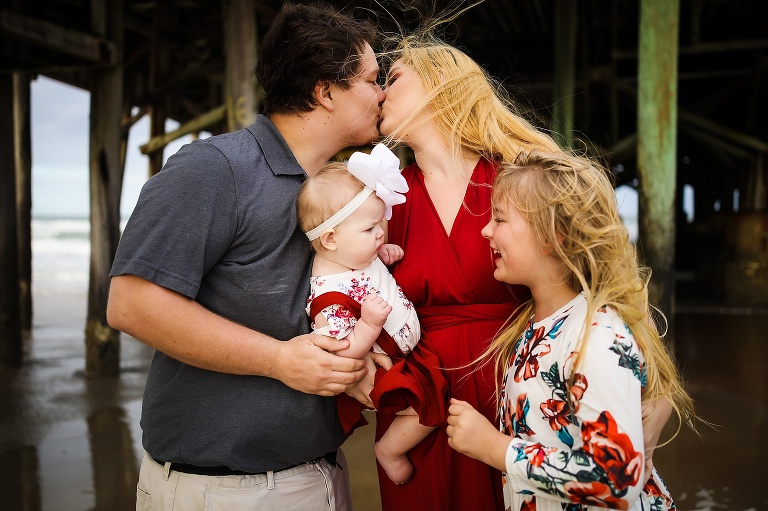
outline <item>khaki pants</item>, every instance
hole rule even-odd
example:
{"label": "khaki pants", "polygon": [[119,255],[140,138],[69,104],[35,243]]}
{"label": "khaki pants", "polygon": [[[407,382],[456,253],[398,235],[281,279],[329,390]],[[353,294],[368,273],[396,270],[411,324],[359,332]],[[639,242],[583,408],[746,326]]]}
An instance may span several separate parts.
{"label": "khaki pants", "polygon": [[336,459],[340,466],[334,467],[324,460],[305,464],[278,472],[255,475],[207,476],[176,472],[156,462],[145,452],[142,461],[137,488],[137,511],[264,511],[268,510],[283,511],[287,510],[318,511],[352,511],[352,506],[347,463],[340,448]]}

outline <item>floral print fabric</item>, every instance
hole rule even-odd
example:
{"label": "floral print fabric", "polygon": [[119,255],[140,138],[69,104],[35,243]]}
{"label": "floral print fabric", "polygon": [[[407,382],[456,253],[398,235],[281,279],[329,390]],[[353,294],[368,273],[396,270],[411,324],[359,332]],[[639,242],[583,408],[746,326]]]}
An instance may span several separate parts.
{"label": "floral print fabric", "polygon": [[575,375],[571,376],[586,317],[586,298],[580,294],[553,315],[536,323],[530,322],[515,346],[504,377],[500,399],[500,430],[514,438],[507,451],[504,479],[505,505],[509,510],[572,511],[605,508],[662,511],[676,508],[657,473],[644,487],[644,454],[641,409],[641,392],[645,382],[644,362],[629,329],[612,309],[602,308],[592,318],[586,350]]}
{"label": "floral print fabric", "polygon": [[[362,270],[352,270],[337,274],[314,277],[310,279],[310,295],[307,301],[307,314],[315,297],[331,291],[341,292],[360,303],[371,293],[379,295],[391,305],[392,309],[384,327],[404,354],[408,354],[414,348],[420,337],[420,328],[417,313],[412,303],[408,300],[383,263],[377,259],[368,267]],[[320,312],[327,318],[330,327],[324,332],[338,339],[345,338],[353,329],[357,321],[353,313],[343,305],[332,305],[325,308]],[[374,352],[385,353],[378,345],[374,345]],[[311,326],[315,331],[314,320]]]}

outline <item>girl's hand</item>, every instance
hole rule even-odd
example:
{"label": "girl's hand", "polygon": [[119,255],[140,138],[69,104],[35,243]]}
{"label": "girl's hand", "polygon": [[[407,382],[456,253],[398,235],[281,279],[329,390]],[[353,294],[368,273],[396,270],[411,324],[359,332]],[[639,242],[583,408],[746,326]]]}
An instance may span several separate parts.
{"label": "girl's hand", "polygon": [[451,399],[451,404],[449,408],[449,412],[447,432],[449,445],[457,451],[487,464],[499,470],[505,470],[505,461],[507,448],[512,438],[500,432],[480,413],[472,407],[469,403],[455,399]]}

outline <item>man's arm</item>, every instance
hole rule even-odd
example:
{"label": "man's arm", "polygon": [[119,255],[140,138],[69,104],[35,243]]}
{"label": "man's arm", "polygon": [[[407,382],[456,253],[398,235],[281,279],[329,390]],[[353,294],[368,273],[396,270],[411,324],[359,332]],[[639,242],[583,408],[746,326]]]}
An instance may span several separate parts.
{"label": "man's arm", "polygon": [[366,374],[365,361],[338,356],[330,352],[346,348],[349,342],[310,334],[298,336],[288,341],[280,341],[233,322],[208,310],[193,300],[173,291],[133,275],[120,275],[112,278],[107,311],[107,320],[111,326],[184,363],[208,370],[233,374],[266,376],[279,380],[291,388],[307,393],[328,396],[337,394],[352,388]]}

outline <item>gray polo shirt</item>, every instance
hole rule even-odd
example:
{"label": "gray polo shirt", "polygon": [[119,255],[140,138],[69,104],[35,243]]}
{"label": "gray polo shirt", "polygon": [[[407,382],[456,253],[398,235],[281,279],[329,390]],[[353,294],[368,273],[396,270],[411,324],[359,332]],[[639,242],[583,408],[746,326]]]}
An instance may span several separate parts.
{"label": "gray polo shirt", "polygon": [[[268,117],[260,115],[254,124],[242,130],[190,143],[169,158],[162,171],[146,182],[121,239],[110,276],[132,274],[188,296],[215,313],[282,341],[310,331],[304,306],[309,292],[311,253],[307,239],[298,228],[295,201],[300,186],[307,176]],[[337,448],[345,440],[336,415],[335,399],[300,393],[271,378],[232,375],[197,369],[156,351],[150,367],[144,397],[141,422],[144,448],[156,459],[205,466],[223,466],[250,472],[276,470],[318,457]]]}

